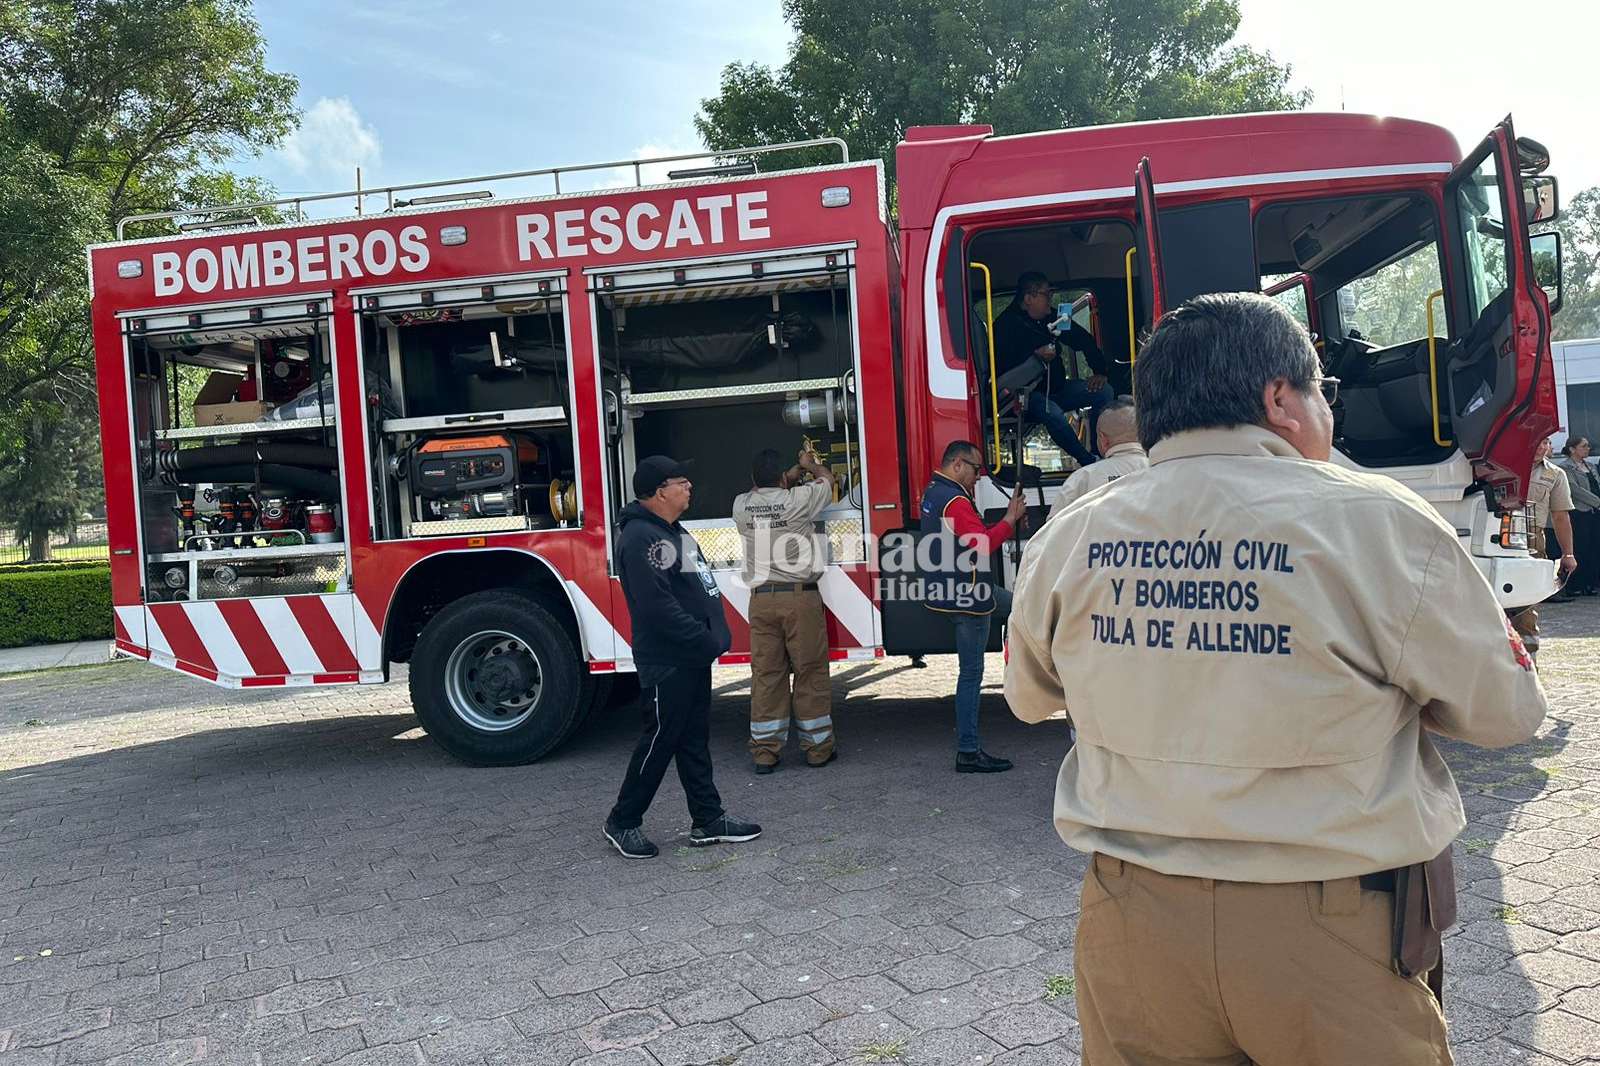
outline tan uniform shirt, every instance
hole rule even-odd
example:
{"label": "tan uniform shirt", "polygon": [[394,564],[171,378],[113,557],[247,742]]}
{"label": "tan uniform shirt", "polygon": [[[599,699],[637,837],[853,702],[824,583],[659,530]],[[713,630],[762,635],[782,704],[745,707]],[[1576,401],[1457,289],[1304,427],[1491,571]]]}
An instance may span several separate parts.
{"label": "tan uniform shirt", "polygon": [[1063,485],[1061,492],[1049,513],[1047,520],[1055,517],[1075,501],[1094,489],[1122,477],[1148,468],[1149,461],[1143,448],[1136,441],[1113,446],[1101,460],[1074,471]]}
{"label": "tan uniform shirt", "polygon": [[818,514],[833,502],[832,487],[826,480],[818,480],[788,489],[776,487],[757,488],[737,496],[733,506],[733,517],[744,543],[744,581],[752,588],[768,582],[815,582],[827,564],[827,540],[814,528]]}
{"label": "tan uniform shirt", "polygon": [[1547,458],[1534,466],[1531,473],[1527,497],[1534,528],[1541,530],[1549,526],[1552,512],[1557,511],[1573,511],[1574,505],[1569,482],[1563,470]]}
{"label": "tan uniform shirt", "polygon": [[1279,436],[1255,427],[1180,433],[1152,448],[1148,472],[1091,495],[1031,538],[1020,568],[1010,624],[1005,694],[1016,716],[1034,723],[1066,709],[1078,732],[1058,776],[1054,822],[1066,843],[1176,875],[1259,882],[1324,881],[1428,860],[1444,850],[1465,824],[1460,794],[1424,728],[1485,747],[1507,746],[1531,737],[1548,709],[1544,692],[1520,641],[1509,629],[1492,591],[1452,530],[1425,501],[1395,481],[1305,459]]}

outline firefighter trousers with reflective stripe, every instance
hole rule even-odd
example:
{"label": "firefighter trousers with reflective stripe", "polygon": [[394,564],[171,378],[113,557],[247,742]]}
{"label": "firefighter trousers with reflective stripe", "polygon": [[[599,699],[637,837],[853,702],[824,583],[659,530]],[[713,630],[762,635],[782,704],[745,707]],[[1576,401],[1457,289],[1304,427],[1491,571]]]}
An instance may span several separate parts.
{"label": "firefighter trousers with reflective stripe", "polygon": [[834,746],[825,608],[818,590],[757,592],[750,597],[749,623],[752,671],[750,752],[757,763],[775,763],[787,738],[792,717],[808,762],[819,763],[830,758]]}
{"label": "firefighter trousers with reflective stripe", "polygon": [[644,729],[635,747],[609,821],[622,830],[639,827],[660,785],[669,763],[675,761],[694,826],[708,825],[725,813],[714,782],[709,740],[710,665],[695,667],[641,667],[641,705]]}
{"label": "firefighter trousers with reflective stripe", "polygon": [[1097,854],[1084,877],[1075,946],[1076,994],[1085,1066],[1357,1066],[1448,1066],[1451,1062],[1440,1005],[1422,977],[1402,978],[1391,967],[1394,895],[1362,888],[1358,878],[1267,885],[1172,876]]}

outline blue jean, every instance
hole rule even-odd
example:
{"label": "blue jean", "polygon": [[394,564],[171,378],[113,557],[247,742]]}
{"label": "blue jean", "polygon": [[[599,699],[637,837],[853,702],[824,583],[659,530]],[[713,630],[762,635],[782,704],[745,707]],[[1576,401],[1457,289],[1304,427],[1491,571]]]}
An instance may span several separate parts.
{"label": "blue jean", "polygon": [[991,614],[977,615],[957,614],[952,616],[955,628],[955,640],[959,666],[956,692],[957,748],[959,752],[975,752],[981,749],[978,733],[979,706],[987,646],[992,623],[1005,623],[1009,614],[1012,596],[1009,590],[994,585],[995,610]]}
{"label": "blue jean", "polygon": [[1085,381],[1069,379],[1056,384],[1048,394],[1040,390],[1033,391],[1028,396],[1026,413],[1030,421],[1044,425],[1056,444],[1075,458],[1080,465],[1087,465],[1095,460],[1090,448],[1085,447],[1073,431],[1067,417],[1067,411],[1085,407],[1090,407],[1089,438],[1094,441],[1099,412],[1114,398],[1114,392],[1109,383],[1092,392]]}

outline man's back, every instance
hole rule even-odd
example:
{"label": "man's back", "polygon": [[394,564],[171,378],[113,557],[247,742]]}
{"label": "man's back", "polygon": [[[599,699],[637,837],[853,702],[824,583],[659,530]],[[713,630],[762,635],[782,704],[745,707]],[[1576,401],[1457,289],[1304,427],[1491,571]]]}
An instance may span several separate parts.
{"label": "man's back", "polygon": [[1265,882],[1336,878],[1423,861],[1442,851],[1465,823],[1454,782],[1422,730],[1422,703],[1438,730],[1489,747],[1514,743],[1531,734],[1544,714],[1544,697],[1519,642],[1501,630],[1495,598],[1450,529],[1425,502],[1394,482],[1307,460],[1269,431],[1245,427],[1178,434],[1152,448],[1150,471],[1094,494],[1047,525],[1030,543],[1018,580],[1006,693],[1018,716],[1035,721],[1059,709],[1063,690],[1079,741],[1061,770],[1056,823],[1067,843],[1172,874]]}
{"label": "man's back", "polygon": [[818,516],[832,501],[832,484],[821,479],[791,488],[757,487],[736,497],[731,513],[742,537],[744,553],[744,576],[747,583],[757,583],[768,580],[795,582],[815,581],[826,565],[826,539],[818,536],[815,528]]}
{"label": "man's back", "polygon": [[1102,459],[1073,472],[1064,484],[1046,519],[1056,517],[1073,503],[1095,489],[1124,477],[1148,469],[1149,461],[1142,447],[1135,443],[1124,443],[1110,448]]}

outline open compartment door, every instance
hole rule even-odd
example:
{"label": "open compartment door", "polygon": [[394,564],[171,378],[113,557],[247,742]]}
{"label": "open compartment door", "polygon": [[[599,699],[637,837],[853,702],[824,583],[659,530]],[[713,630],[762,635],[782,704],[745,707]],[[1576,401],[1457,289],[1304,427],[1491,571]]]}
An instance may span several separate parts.
{"label": "open compartment door", "polygon": [[1522,506],[1537,442],[1557,428],[1558,415],[1549,337],[1549,304],[1535,277],[1522,193],[1522,160],[1509,115],[1464,160],[1448,178],[1446,193],[1456,243],[1453,262],[1461,340],[1449,347],[1435,404],[1445,405],[1455,445],[1473,462],[1476,476],[1490,488],[1490,505],[1498,511]]}
{"label": "open compartment door", "polygon": [[[1136,254],[1141,268],[1149,279],[1146,288],[1149,315],[1148,320],[1152,328],[1165,311],[1165,290],[1159,218],[1156,206],[1154,181],[1149,158],[1144,156],[1136,167],[1135,178],[1135,226]],[[1131,262],[1127,274],[1132,309],[1133,276]]]}

